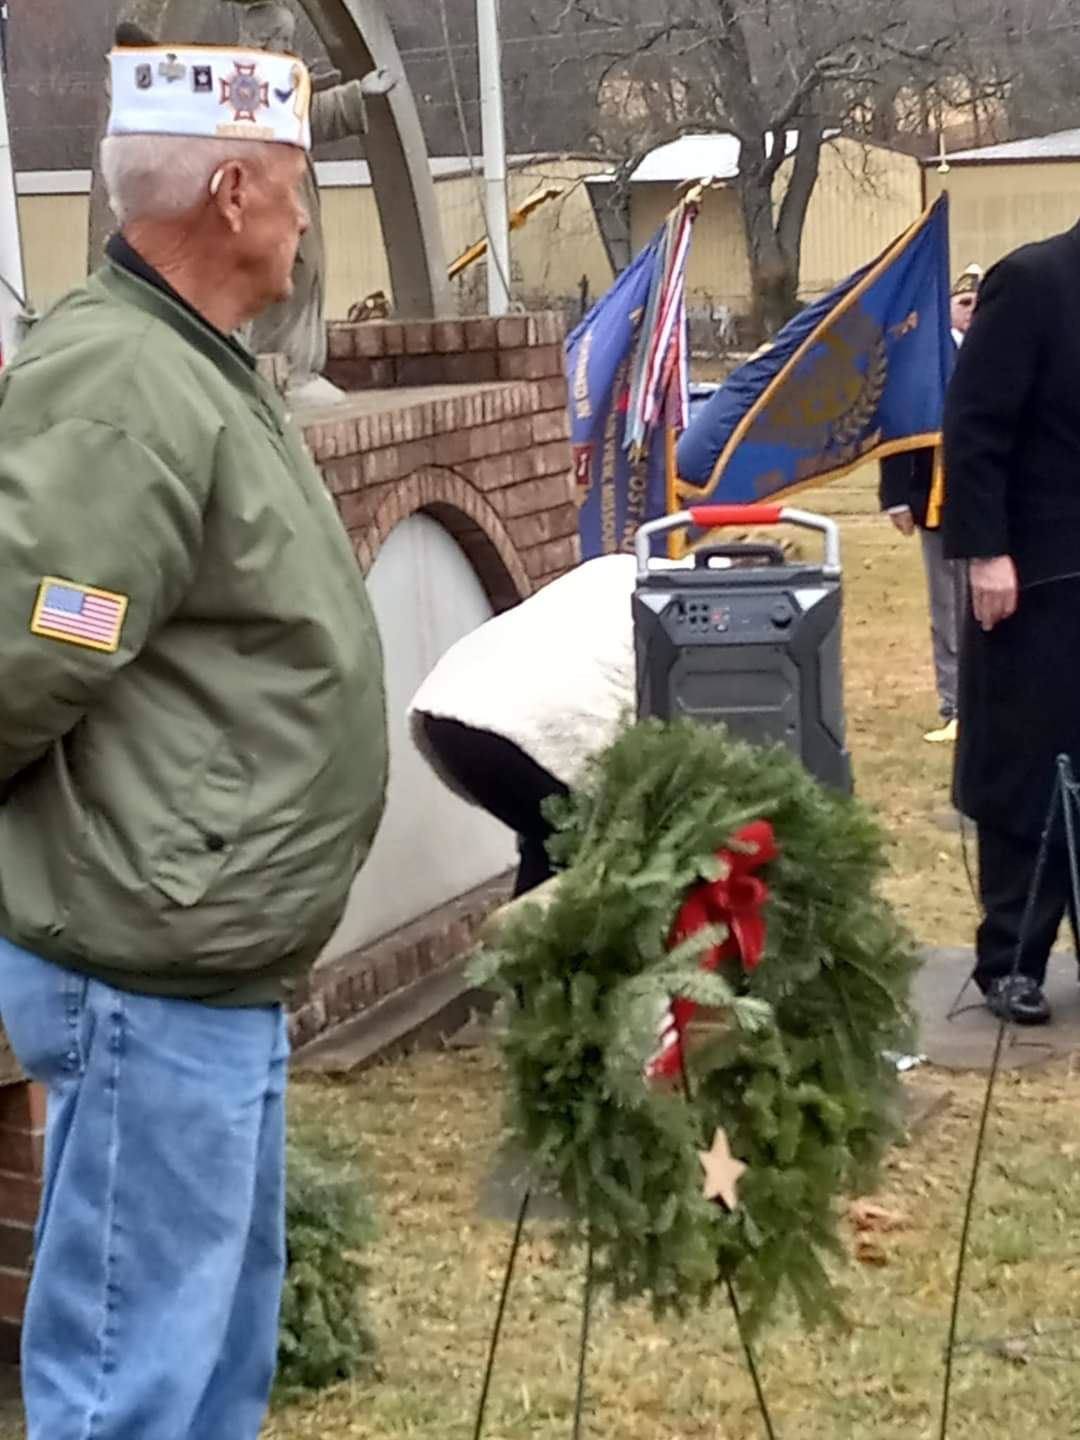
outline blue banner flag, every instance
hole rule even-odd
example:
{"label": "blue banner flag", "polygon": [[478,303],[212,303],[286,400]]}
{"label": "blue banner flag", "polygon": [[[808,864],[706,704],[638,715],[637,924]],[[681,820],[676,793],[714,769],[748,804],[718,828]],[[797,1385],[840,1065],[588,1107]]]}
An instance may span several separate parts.
{"label": "blue banner flag", "polygon": [[688,362],[684,282],[691,227],[697,211],[695,198],[689,196],[566,340],[566,358],[582,559],[633,549],[633,537],[642,523],[667,513],[674,462],[669,450],[675,431],[685,426],[688,403]]}
{"label": "blue banner flag", "polygon": [[947,197],[943,195],[884,253],[799,314],[764,348],[730,376],[698,413],[678,444],[678,502],[748,503],[777,496],[804,485],[838,477],[863,462],[907,450],[939,446],[945,392],[956,354],[951,334]]}

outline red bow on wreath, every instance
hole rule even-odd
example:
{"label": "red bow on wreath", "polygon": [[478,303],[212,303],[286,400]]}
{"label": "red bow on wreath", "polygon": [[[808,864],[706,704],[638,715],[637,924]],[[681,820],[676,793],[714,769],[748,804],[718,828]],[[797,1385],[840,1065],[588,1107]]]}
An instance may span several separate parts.
{"label": "red bow on wreath", "polygon": [[[771,823],[758,819],[741,828],[734,837],[739,849],[722,848],[715,853],[723,871],[715,881],[702,881],[690,891],[676,917],[668,945],[672,948],[711,924],[725,927],[727,939],[705,951],[700,962],[703,969],[714,970],[724,960],[738,958],[746,972],[752,971],[761,960],[766,936],[766,923],[763,908],[769,896],[768,886],[753,873],[779,854]],[[677,997],[667,1008],[660,1025],[661,1048],[645,1069],[648,1080],[669,1080],[681,1072],[684,1035],[699,1007],[695,1001]]]}

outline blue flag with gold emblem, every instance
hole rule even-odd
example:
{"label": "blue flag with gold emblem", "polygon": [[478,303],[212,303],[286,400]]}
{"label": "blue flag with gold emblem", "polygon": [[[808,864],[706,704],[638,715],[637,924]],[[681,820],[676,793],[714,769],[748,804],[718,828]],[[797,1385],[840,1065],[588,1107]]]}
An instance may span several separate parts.
{"label": "blue flag with gold emblem", "polygon": [[903,451],[939,446],[945,393],[957,351],[951,335],[947,196],[942,196],[884,253],[799,314],[718,389],[684,433],[677,448],[679,503],[751,503],[842,475],[863,462]]}
{"label": "blue flag with gold emblem", "polygon": [[685,269],[697,204],[689,195],[566,340],[566,359],[582,559],[633,549],[633,538],[642,522],[666,514],[673,471],[673,435],[684,428],[688,413],[688,354],[685,300]]}

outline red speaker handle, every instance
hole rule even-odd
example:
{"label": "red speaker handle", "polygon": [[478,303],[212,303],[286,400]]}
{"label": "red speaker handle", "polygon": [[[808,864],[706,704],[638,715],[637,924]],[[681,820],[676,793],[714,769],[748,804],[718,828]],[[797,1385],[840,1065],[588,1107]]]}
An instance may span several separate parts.
{"label": "red speaker handle", "polygon": [[702,529],[738,525],[765,526],[780,523],[783,508],[780,504],[726,504],[690,506],[689,513],[694,524]]}

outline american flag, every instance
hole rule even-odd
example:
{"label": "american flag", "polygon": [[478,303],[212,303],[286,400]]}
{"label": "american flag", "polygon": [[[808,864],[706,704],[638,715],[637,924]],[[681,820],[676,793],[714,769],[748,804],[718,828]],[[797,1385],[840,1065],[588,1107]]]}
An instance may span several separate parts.
{"label": "american flag", "polygon": [[685,429],[689,415],[687,318],[685,300],[685,278],[693,227],[698,211],[698,192],[696,188],[667,218],[637,346],[631,379],[625,442],[631,453],[643,453],[652,428],[664,422],[679,430]]}
{"label": "american flag", "polygon": [[685,276],[693,224],[702,188],[696,185],[680,202],[667,221],[568,337],[566,354],[582,558],[586,559],[631,547],[640,525],[673,510],[675,435],[688,424],[688,354]]}
{"label": "american flag", "polygon": [[89,588],[67,581],[46,579],[43,583],[32,628],[34,632],[48,637],[67,640],[110,651],[117,650],[128,597]]}

